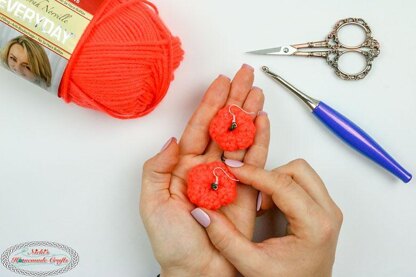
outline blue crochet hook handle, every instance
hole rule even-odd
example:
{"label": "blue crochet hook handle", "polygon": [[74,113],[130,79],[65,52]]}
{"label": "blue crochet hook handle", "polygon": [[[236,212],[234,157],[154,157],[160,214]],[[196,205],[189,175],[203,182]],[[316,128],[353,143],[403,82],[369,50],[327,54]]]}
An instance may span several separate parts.
{"label": "blue crochet hook handle", "polygon": [[347,118],[324,103],[313,98],[305,94],[276,74],[270,71],[267,67],[263,66],[262,70],[274,80],[282,84],[302,100],[307,105],[310,107],[314,115],[325,125],[339,137],[352,147],[378,164],[396,176],[404,182],[407,183],[412,179],[412,175],[407,171],[397,162],[373,139],[364,131],[354,123]]}

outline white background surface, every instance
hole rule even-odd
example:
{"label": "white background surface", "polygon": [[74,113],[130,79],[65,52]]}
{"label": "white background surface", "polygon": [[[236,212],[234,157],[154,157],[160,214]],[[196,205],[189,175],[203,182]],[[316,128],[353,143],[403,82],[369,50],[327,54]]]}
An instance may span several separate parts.
{"label": "white background surface", "polygon": [[[138,214],[138,197],[140,189],[141,164],[159,150],[170,136],[179,136],[210,82],[220,73],[232,76],[244,62],[257,68],[255,84],[263,88],[267,99],[265,107],[272,121],[272,140],[267,168],[271,168],[303,156],[320,173],[333,197],[343,211],[345,217],[338,245],[334,276],[415,276],[416,236],[416,195],[415,180],[406,185],[346,146],[320,125],[292,95],[268,79],[258,70],[261,65],[267,65],[306,92],[339,110],[362,127],[411,172],[416,173],[416,139],[416,88],[415,77],[416,47],[414,11],[416,7],[413,1],[296,1],[189,1],[185,0],[167,1],[153,1],[158,6],[162,17],[174,34],[181,37],[186,55],[167,96],[161,105],[147,117],[135,120],[121,121],[72,105],[68,105],[4,70],[0,74],[0,252],[17,243],[36,240],[57,241],[73,248],[80,254],[80,265],[64,276],[154,276],[160,272]],[[323,60],[292,57],[266,57],[245,55],[246,51],[325,38],[336,21],[348,17],[362,17],[368,22],[381,45],[381,55],[375,60],[373,70],[365,80],[354,82],[340,81]],[[0,276],[15,276],[1,266]],[[264,232],[268,226],[264,226],[258,232]]]}

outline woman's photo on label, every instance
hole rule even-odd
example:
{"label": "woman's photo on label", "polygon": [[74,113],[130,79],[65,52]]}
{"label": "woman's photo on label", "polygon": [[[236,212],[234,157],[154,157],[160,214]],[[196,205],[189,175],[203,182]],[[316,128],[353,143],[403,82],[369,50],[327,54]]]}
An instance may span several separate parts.
{"label": "woman's photo on label", "polygon": [[0,23],[0,65],[4,68],[52,93],[57,94],[62,75],[68,61],[50,50],[42,46],[40,43],[26,35],[21,33],[1,22]]}
{"label": "woman's photo on label", "polygon": [[35,83],[43,88],[47,88],[51,86],[52,73],[50,63],[43,47],[36,43],[26,36],[22,35],[11,40],[3,47],[1,55],[1,60],[4,65],[13,72],[25,78],[26,79]]}

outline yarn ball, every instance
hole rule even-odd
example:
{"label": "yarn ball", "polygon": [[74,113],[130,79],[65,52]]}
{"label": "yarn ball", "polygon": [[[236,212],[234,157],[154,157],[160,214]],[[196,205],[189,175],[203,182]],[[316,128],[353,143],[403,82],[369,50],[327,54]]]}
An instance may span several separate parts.
{"label": "yarn ball", "polygon": [[173,72],[179,65],[184,55],[179,38],[173,36],[161,20],[156,7],[148,1],[142,0],[104,0],[94,17],[82,36],[69,61],[61,82],[58,95],[67,102],[72,102],[84,107],[104,112],[116,118],[125,119],[135,118],[146,115],[156,107],[164,97],[170,84],[174,77]]}
{"label": "yarn ball", "polygon": [[[235,177],[222,162],[211,162],[213,163],[202,164],[195,166],[188,172],[187,181],[187,194],[190,201],[198,206],[213,210],[216,210],[223,206],[230,204],[235,199],[237,194]],[[216,167],[215,173],[218,177],[217,187],[212,188],[216,180],[214,173]],[[217,169],[221,167],[224,171]],[[230,176],[227,176],[224,172],[225,171]]]}
{"label": "yarn ball", "polygon": [[[225,151],[233,151],[246,149],[253,144],[256,130],[252,117],[239,108],[237,107],[228,105],[220,110],[210,123],[209,132],[212,139]],[[235,114],[236,124],[235,129],[231,130],[233,117],[229,108]]]}

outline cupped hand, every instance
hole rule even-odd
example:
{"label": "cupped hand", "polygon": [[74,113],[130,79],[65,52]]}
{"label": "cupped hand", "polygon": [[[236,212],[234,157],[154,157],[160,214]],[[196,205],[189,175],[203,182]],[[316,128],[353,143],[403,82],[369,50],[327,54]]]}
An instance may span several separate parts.
{"label": "cupped hand", "polygon": [[[215,142],[211,141],[208,132],[210,122],[220,109],[229,104],[235,104],[250,112],[256,112],[253,117],[257,130],[254,144],[246,151],[239,151],[235,153],[224,153],[227,158],[231,157],[258,167],[263,167],[266,161],[270,134],[267,114],[263,112],[257,113],[262,110],[264,102],[264,94],[259,88],[253,87],[254,69],[244,64],[231,82],[226,76],[219,76],[211,85],[205,94],[202,101],[190,120],[179,142],[172,138],[159,153],[145,163],[143,169],[141,198],[140,203],[140,213],[151,242],[154,254],[161,266],[161,276],[220,276],[234,276],[236,272],[234,266],[227,261],[211,243],[205,231],[194,219],[190,213],[196,208],[188,199],[186,193],[186,182],[187,172],[196,165],[220,160],[223,152]],[[249,186],[238,185],[237,190],[237,198],[233,203],[219,211],[231,221],[245,238],[250,239],[253,234],[256,212],[257,191]]]}
{"label": "cupped hand", "polygon": [[[297,160],[276,169],[269,171],[250,165],[244,165],[230,169],[240,181],[256,188],[266,196],[270,196],[273,202],[284,214],[288,222],[287,231],[287,236],[271,238],[259,243],[254,243],[249,240],[221,213],[200,209],[199,213],[206,215],[206,221],[202,222],[212,242],[219,251],[225,257],[246,277],[255,276],[271,276],[275,277],[282,276],[301,276],[320,277],[331,276],[335,255],[337,241],[342,221],[342,213],[329,195],[321,179],[311,167],[304,160]],[[234,166],[234,162],[226,160],[226,164]]]}

